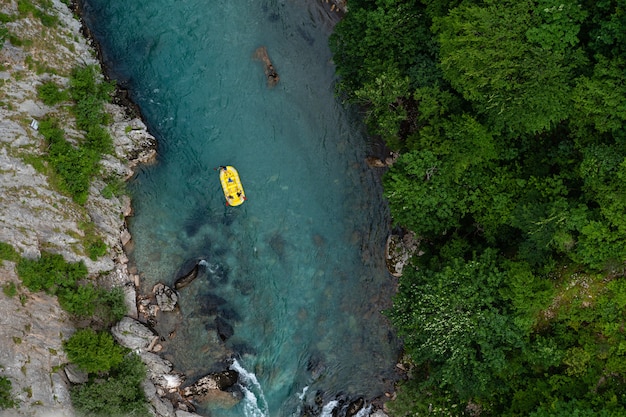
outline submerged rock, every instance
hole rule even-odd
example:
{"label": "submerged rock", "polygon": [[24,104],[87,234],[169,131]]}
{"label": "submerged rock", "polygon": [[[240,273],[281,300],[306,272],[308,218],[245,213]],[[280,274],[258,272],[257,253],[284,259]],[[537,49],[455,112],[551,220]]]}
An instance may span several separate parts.
{"label": "submerged rock", "polygon": [[234,334],[234,330],[232,326],[222,317],[218,316],[215,320],[216,329],[219,336],[222,341],[225,341],[231,338]]}
{"label": "submerged rock", "polygon": [[269,57],[267,50],[265,46],[261,46],[256,50],[254,54],[254,58],[263,62],[264,66],[264,71],[267,78],[267,83],[269,87],[274,87],[278,83],[280,78],[273,65]]}
{"label": "submerged rock", "polygon": [[175,285],[174,286],[177,291],[187,286],[197,278],[201,264],[206,261],[200,260],[194,260],[191,266],[187,262],[181,269],[181,271],[175,281]]}

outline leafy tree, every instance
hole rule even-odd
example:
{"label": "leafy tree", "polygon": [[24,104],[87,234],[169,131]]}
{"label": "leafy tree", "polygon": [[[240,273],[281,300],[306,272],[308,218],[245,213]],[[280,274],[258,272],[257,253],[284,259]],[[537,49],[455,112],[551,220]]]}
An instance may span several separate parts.
{"label": "leafy tree", "polygon": [[90,373],[107,372],[112,368],[116,367],[121,364],[128,350],[116,344],[112,336],[107,332],[97,332],[89,328],[77,330],[68,340],[63,342],[64,349],[67,354],[70,361],[76,364],[83,370]]}
{"label": "leafy tree", "polygon": [[498,391],[501,384],[501,378],[507,375],[507,357],[513,352],[523,347],[523,335],[520,329],[512,320],[510,307],[500,295],[498,290],[506,281],[506,272],[497,265],[496,251],[488,251],[468,262],[457,259],[439,271],[421,269],[412,270],[402,277],[399,290],[389,314],[404,340],[406,351],[417,365],[428,365],[430,371],[426,386],[453,390],[463,400],[492,391]]}
{"label": "leafy tree", "polygon": [[457,91],[473,104],[477,112],[485,116],[496,131],[510,131],[514,135],[528,132],[532,133],[547,130],[566,118],[569,113],[570,82],[574,69],[584,61],[582,55],[571,47],[576,44],[577,23],[584,17],[574,1],[566,3],[562,10],[556,2],[554,8],[545,8],[550,2],[543,2],[538,6],[529,1],[501,1],[489,0],[482,5],[464,4],[450,11],[447,16],[435,19],[434,25],[441,47],[441,64],[445,77]]}
{"label": "leafy tree", "polygon": [[593,77],[582,76],[577,79],[572,95],[575,112],[572,118],[572,124],[580,130],[580,134],[584,137],[594,133],[581,129],[585,126],[591,126],[599,133],[611,132],[622,128],[626,119],[626,74],[624,70],[626,63],[622,57],[610,60],[600,55],[596,55],[597,62],[594,67]]}

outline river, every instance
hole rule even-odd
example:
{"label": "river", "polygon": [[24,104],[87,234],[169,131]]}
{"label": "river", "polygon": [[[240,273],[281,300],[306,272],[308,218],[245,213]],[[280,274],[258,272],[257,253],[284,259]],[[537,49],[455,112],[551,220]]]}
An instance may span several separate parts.
{"label": "river", "polygon": [[[84,18],[102,48],[103,60],[110,76],[130,92],[151,132],[158,138],[158,159],[155,165],[142,167],[130,183],[135,215],[128,221],[135,245],[129,257],[141,275],[142,291],[149,292],[158,281],[171,286],[182,267],[203,259],[200,276],[180,293],[180,310],[183,318],[173,338],[165,338],[163,355],[191,380],[229,365],[241,372],[240,389],[247,396],[233,408],[214,403],[199,405],[198,413],[215,417],[294,416],[305,411],[326,415],[345,401],[364,398],[367,404],[392,389],[399,345],[381,310],[389,306],[395,285],[384,264],[384,248],[389,226],[389,213],[382,195],[380,172],[366,166],[365,158],[372,145],[365,135],[359,115],[344,106],[334,95],[335,72],[327,42],[333,25],[322,4],[313,1],[189,0],[84,0]],[[238,169],[248,200],[239,207],[226,207],[216,167],[231,164]],[[262,63],[252,57],[259,46],[265,46],[281,79],[275,87],[268,86]]]}

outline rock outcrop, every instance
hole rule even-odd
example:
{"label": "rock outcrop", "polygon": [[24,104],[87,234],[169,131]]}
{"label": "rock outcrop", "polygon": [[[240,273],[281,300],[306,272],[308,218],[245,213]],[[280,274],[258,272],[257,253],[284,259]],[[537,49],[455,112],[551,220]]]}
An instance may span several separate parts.
{"label": "rock outcrop", "polygon": [[[136,278],[129,273],[124,248],[130,241],[124,218],[131,211],[128,197],[104,197],[101,192],[107,184],[99,178],[92,182],[87,203],[81,207],[59,191],[47,174],[44,141],[38,130],[38,122],[48,115],[60,119],[68,141],[76,140],[82,136],[66,103],[48,107],[39,99],[37,87],[50,80],[62,87],[68,85],[68,75],[73,68],[83,65],[98,65],[92,46],[81,36],[80,23],[61,0],[51,0],[51,7],[45,13],[58,15],[58,22],[51,26],[44,26],[38,17],[18,13],[17,2],[12,1],[0,3],[0,12],[12,18],[5,25],[10,35],[0,52],[0,202],[0,242],[11,244],[23,257],[36,258],[44,251],[60,254],[69,262],[84,261],[93,280],[108,286],[123,286],[130,315],[136,317]],[[0,262],[0,286],[8,289],[0,295],[0,375],[11,380],[13,394],[19,405],[17,409],[1,410],[2,417],[75,417],[69,394],[69,384],[84,381],[85,375],[71,368],[63,369],[67,361],[61,344],[76,331],[70,319],[59,306],[56,298],[42,293],[32,293],[22,286],[16,272],[15,262]],[[101,162],[103,177],[130,178],[136,165],[149,162],[155,155],[155,141],[139,118],[128,117],[124,108],[107,104],[112,123],[109,129],[114,141],[115,154],[105,156]],[[93,261],[87,254],[87,233],[101,237],[108,249],[105,255]],[[22,40],[17,46],[11,43],[12,38]]]}

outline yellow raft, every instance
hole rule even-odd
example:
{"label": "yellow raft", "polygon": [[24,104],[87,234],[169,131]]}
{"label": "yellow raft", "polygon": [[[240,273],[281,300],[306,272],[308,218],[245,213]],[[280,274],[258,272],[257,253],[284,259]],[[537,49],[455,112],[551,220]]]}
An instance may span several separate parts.
{"label": "yellow raft", "polygon": [[232,206],[240,206],[246,199],[245,194],[237,170],[232,166],[220,166],[219,168],[221,185],[226,199],[226,204]]}

